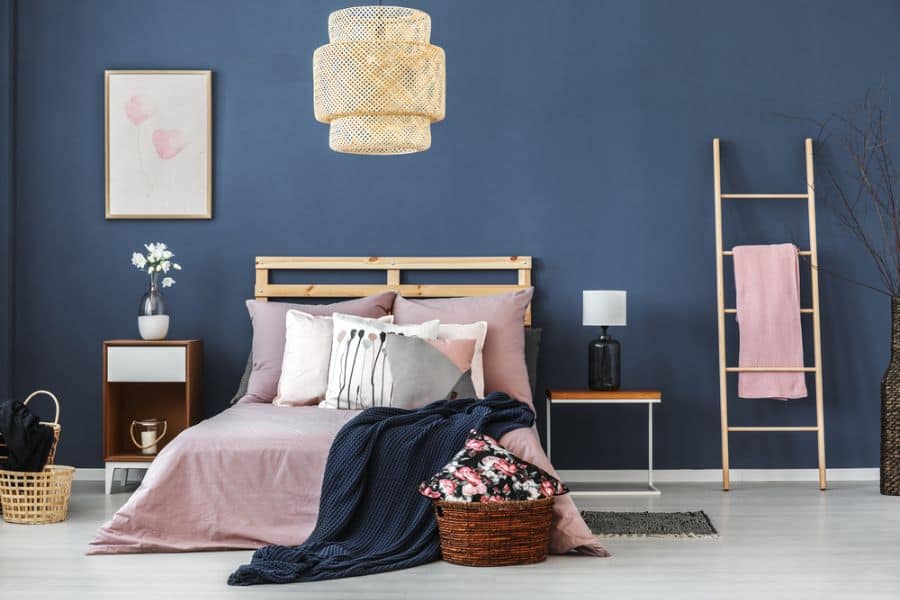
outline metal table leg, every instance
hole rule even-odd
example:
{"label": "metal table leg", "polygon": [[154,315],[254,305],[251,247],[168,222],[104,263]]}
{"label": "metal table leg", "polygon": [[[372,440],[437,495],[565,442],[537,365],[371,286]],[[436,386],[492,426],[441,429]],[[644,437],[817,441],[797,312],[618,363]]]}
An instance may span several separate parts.
{"label": "metal table leg", "polygon": [[653,411],[654,403],[648,403],[648,487],[650,491],[658,491],[653,484]]}
{"label": "metal table leg", "polygon": [[546,398],[546,452],[548,459],[551,459],[551,400],[548,395]]}

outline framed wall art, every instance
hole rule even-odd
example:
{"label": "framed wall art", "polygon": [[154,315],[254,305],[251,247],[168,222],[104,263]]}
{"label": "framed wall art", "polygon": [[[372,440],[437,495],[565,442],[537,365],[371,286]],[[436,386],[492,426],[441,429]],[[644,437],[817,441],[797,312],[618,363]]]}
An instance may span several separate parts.
{"label": "framed wall art", "polygon": [[210,219],[212,215],[212,72],[208,70],[106,70],[105,75],[105,127],[106,219]]}

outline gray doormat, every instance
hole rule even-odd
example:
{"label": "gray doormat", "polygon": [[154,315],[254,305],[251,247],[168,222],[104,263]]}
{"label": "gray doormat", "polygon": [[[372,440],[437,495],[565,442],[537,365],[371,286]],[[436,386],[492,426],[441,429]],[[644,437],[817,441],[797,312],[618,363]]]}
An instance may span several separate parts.
{"label": "gray doormat", "polygon": [[602,536],[621,536],[644,537],[650,536],[669,537],[718,537],[717,531],[704,511],[688,512],[616,512],[582,511],[582,515],[592,532]]}

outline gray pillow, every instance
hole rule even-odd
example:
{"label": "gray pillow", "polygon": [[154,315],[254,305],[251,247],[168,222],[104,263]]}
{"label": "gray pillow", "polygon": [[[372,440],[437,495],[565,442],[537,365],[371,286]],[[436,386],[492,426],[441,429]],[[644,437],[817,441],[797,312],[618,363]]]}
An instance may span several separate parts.
{"label": "gray pillow", "polygon": [[231,399],[230,404],[234,404],[247,394],[248,385],[252,369],[252,361],[253,357],[252,350],[248,357],[245,370],[240,379],[238,388],[233,398]]}
{"label": "gray pillow", "polygon": [[[422,407],[439,400],[457,398],[475,398],[475,392],[471,378],[470,369],[462,370],[459,365],[431,343],[455,344],[460,354],[465,352],[468,356],[458,358],[459,362],[466,361],[470,366],[471,356],[474,351],[474,340],[427,340],[416,337],[388,333],[385,348],[394,384],[390,405],[395,408],[414,409]],[[467,341],[469,346],[465,347]]]}
{"label": "gray pillow", "polygon": [[525,342],[525,358],[530,386],[534,397],[536,398],[537,368],[539,349],[542,333],[542,329],[538,328],[529,328],[524,328]]}

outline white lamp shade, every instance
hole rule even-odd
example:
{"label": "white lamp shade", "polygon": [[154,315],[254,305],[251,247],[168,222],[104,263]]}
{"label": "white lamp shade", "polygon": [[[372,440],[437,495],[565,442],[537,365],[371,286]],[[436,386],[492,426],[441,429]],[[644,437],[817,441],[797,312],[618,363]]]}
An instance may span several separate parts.
{"label": "white lamp shade", "polygon": [[626,291],[610,291],[584,290],[583,295],[583,326],[626,326]]}

